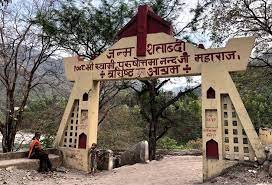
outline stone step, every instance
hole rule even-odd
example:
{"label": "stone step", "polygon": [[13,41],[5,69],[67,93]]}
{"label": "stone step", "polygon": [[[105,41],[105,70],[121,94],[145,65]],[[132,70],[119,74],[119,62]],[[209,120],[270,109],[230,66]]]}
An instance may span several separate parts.
{"label": "stone step", "polygon": [[[0,168],[3,168],[14,167],[18,169],[19,169],[38,170],[39,166],[39,160],[37,159],[20,158],[18,159],[12,159],[4,160],[0,160]],[[53,154],[49,154],[49,158],[52,163],[53,168],[56,168],[60,166],[62,162],[61,157],[57,155]]]}

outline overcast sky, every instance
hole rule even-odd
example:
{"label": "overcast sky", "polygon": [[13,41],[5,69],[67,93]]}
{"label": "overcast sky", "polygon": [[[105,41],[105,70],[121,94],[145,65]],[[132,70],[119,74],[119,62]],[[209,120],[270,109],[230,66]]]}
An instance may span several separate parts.
{"label": "overcast sky", "polygon": [[[182,28],[183,27],[188,23],[190,22],[193,17],[193,14],[191,13],[190,12],[191,9],[196,7],[198,0],[192,0],[188,1],[189,0],[185,1],[185,5],[183,11],[180,12],[180,18],[179,16],[178,21],[174,23],[177,26]],[[207,36],[202,34],[202,33],[197,32],[193,33],[193,31],[190,35],[194,42],[199,43],[203,43],[206,47],[206,48],[210,46],[210,41],[209,43],[208,38]]]}
{"label": "overcast sky", "polygon": [[[180,17],[178,19],[174,24],[177,24],[177,26],[182,28],[183,27],[191,20],[193,16],[189,11],[197,5],[198,0],[193,0],[187,1],[189,0],[185,1],[186,5],[184,6],[184,10],[180,13]],[[171,81],[163,87],[167,90],[171,90],[175,89],[175,90],[183,88],[187,85],[188,85],[187,81],[185,77],[174,77],[176,78],[171,78]],[[195,42],[198,43],[202,43],[204,44],[206,48],[210,46],[211,45],[209,41],[208,42],[208,37],[200,33],[197,32],[193,33],[193,31],[190,35],[191,39]],[[189,85],[195,85],[199,83],[201,83],[201,76],[196,76],[192,77],[192,83]]]}

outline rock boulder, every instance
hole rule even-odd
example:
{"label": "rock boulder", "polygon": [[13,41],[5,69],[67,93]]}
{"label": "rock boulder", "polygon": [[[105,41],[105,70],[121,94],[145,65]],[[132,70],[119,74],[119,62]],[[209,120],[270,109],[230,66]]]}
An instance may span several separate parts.
{"label": "rock boulder", "polygon": [[127,165],[131,165],[137,163],[144,163],[148,162],[148,155],[149,157],[148,148],[148,142],[146,141],[141,141],[133,146],[128,150],[123,153],[120,157],[120,166]]}

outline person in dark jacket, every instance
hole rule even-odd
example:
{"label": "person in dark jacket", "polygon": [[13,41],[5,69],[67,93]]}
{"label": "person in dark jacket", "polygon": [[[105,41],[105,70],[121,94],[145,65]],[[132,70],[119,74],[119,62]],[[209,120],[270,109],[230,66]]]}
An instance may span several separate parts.
{"label": "person in dark jacket", "polygon": [[40,140],[41,133],[40,132],[36,132],[35,135],[32,140],[29,147],[29,151],[28,158],[31,159],[39,159],[40,161],[39,172],[45,172],[52,171],[52,165],[49,159],[48,155],[42,148],[42,146]]}

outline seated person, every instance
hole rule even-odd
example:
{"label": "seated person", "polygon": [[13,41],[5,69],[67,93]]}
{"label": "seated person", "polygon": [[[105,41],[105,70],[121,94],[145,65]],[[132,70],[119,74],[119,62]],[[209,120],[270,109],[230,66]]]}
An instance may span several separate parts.
{"label": "seated person", "polygon": [[41,134],[40,132],[36,132],[35,135],[32,140],[30,144],[29,151],[28,159],[39,159],[40,161],[39,172],[45,172],[52,171],[52,165],[48,157],[48,155],[42,148],[41,142],[39,141],[40,139]]}

